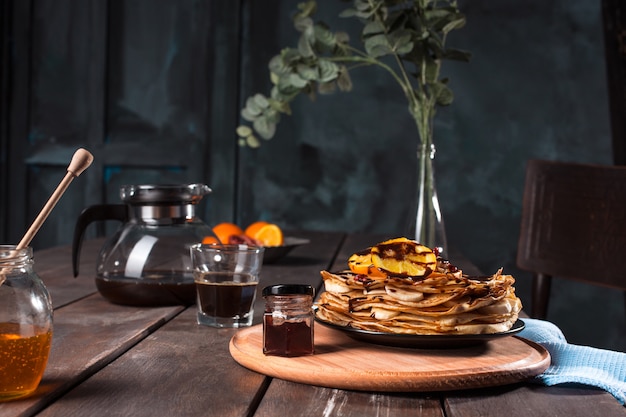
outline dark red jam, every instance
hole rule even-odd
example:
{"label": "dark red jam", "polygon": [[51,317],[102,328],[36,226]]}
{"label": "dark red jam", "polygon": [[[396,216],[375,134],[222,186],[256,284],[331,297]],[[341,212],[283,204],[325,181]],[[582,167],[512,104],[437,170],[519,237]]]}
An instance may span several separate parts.
{"label": "dark red jam", "polygon": [[310,323],[303,321],[292,322],[284,321],[279,325],[275,325],[271,315],[267,315],[264,320],[264,351],[265,355],[283,356],[287,357],[309,355],[313,354],[313,332]]}

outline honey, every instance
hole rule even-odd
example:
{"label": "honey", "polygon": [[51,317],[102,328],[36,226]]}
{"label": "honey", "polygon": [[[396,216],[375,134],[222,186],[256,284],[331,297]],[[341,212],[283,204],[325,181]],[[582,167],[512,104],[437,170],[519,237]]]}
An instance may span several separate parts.
{"label": "honey", "polygon": [[47,363],[52,337],[52,330],[27,336],[22,335],[17,332],[19,329],[17,324],[5,323],[0,323],[0,401],[7,400],[28,395],[36,389],[43,375]]}
{"label": "honey", "polygon": [[32,247],[18,249],[12,245],[0,245],[0,271],[5,279],[0,286],[0,401],[6,401],[28,395],[36,390],[46,367],[51,346],[53,327],[53,309],[49,294],[43,282],[33,269]]}

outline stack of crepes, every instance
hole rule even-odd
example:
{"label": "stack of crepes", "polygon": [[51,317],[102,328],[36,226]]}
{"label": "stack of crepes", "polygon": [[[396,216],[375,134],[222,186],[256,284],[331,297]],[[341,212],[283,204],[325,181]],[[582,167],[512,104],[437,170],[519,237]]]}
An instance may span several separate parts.
{"label": "stack of crepes", "polygon": [[436,334],[491,334],[509,330],[517,319],[522,306],[513,286],[515,279],[509,275],[503,275],[501,269],[491,276],[483,277],[470,277],[425,246],[406,238],[398,238],[385,241],[363,251],[353,254],[348,261],[349,270],[333,273],[322,271],[325,289],[317,303],[317,318],[336,325],[371,331],[405,334],[431,335]]}

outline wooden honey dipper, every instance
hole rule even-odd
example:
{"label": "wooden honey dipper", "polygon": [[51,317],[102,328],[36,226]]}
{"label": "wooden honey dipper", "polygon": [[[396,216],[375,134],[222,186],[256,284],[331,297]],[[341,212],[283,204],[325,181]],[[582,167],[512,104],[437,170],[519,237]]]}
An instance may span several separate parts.
{"label": "wooden honey dipper", "polygon": [[[75,152],[67,169],[67,173],[48,200],[23,237],[16,247],[17,250],[22,249],[28,246],[46,219],[74,178],[78,177],[82,172],[90,166],[93,161],[93,155],[87,150],[80,148]],[[0,286],[6,280],[5,275],[0,275]]]}

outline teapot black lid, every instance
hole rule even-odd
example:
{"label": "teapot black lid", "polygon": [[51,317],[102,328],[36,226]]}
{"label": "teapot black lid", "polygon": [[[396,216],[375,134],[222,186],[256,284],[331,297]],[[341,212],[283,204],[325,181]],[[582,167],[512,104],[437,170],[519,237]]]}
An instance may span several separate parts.
{"label": "teapot black lid", "polygon": [[145,185],[123,185],[120,189],[120,195],[123,202],[134,204],[166,204],[175,203],[179,204],[184,203],[196,204],[206,195],[211,193],[211,189],[205,184],[184,184],[180,185],[158,184],[149,184]]}

